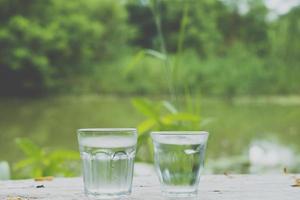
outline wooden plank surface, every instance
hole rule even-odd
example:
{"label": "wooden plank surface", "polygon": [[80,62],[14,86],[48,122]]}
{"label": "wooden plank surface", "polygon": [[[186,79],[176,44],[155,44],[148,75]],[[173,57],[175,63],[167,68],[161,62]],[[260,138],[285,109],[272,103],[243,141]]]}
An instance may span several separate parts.
{"label": "wooden plank surface", "polygon": [[[296,177],[300,178],[300,175],[232,175],[228,176],[222,175],[206,175],[202,177],[199,187],[199,193],[198,197],[192,198],[185,198],[183,199],[215,200],[296,200],[300,200],[300,187],[292,187]],[[37,182],[33,180],[4,181],[0,181],[0,200],[14,199],[19,200],[18,197],[23,200],[25,199],[60,200],[83,200],[87,199],[83,193],[83,184],[81,178],[55,178],[51,181],[47,181]],[[167,198],[162,196],[160,190],[159,183],[155,175],[142,176],[134,177],[134,183],[132,195],[127,199],[136,200],[147,200],[180,199],[183,198]],[[45,186],[41,188],[36,187],[41,185]]]}

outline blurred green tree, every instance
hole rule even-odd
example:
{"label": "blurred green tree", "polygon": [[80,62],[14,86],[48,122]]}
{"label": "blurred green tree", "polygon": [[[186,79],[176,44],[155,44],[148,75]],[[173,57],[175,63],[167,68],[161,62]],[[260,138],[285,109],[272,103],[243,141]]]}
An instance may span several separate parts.
{"label": "blurred green tree", "polygon": [[123,5],[116,1],[102,0],[103,1],[89,0],[69,1],[51,0],[39,1],[33,0],[29,1],[15,0],[2,0],[0,3],[0,18],[1,22],[0,29],[0,88],[2,95],[17,95],[15,94],[28,95],[39,94],[60,88],[63,89],[70,89],[70,85],[80,84],[76,78],[88,73],[92,73],[94,68],[100,63],[105,60],[113,58],[120,54],[125,47],[129,38],[133,35],[133,30],[127,24],[127,12]]}
{"label": "blurred green tree", "polygon": [[[228,97],[241,94],[291,94],[300,92],[299,76],[300,72],[298,67],[299,59],[299,7],[292,10],[286,14],[273,21],[267,21],[268,11],[263,0],[224,0],[220,1],[210,0],[128,0],[124,1],[92,0],[69,2],[57,0],[46,0],[42,1],[32,0],[25,1],[17,0],[1,0],[0,8],[0,95],[26,95],[56,93],[76,93],[93,92],[127,94],[159,94],[167,92],[166,85],[159,77],[158,61],[140,56],[140,69],[123,76],[125,66],[133,60],[132,52],[138,52],[142,49],[160,50],[161,38],[157,32],[151,3],[156,3],[161,23],[162,34],[171,64],[180,63],[180,67],[176,67],[173,83],[182,94],[186,88],[186,81],[199,94],[199,89],[205,94],[216,94]],[[216,79],[221,74],[225,76],[221,79]],[[247,81],[239,76],[247,77]],[[144,73],[150,75],[145,78]],[[185,31],[181,31],[182,26]]]}
{"label": "blurred green tree", "polygon": [[129,1],[127,7],[129,11],[129,22],[137,27],[138,33],[134,44],[143,47],[157,49],[159,48],[159,40],[156,29],[152,11],[151,12],[150,2],[154,3],[157,7],[157,11],[160,16],[163,35],[166,42],[167,50],[172,53],[177,51],[177,46],[180,35],[180,30],[182,18],[184,14],[184,10],[183,7],[188,7],[188,13],[184,23],[186,23],[186,29],[184,45],[197,50],[201,55],[205,55],[215,51],[222,36],[221,36],[217,26],[217,21],[220,11],[224,8],[224,4],[219,1],[203,0],[199,1],[195,0],[185,1],[176,0],[172,1],[168,0],[163,0],[159,1],[150,1],[147,3],[140,2],[139,4],[135,1]]}
{"label": "blurred green tree", "polygon": [[267,60],[268,74],[268,79],[272,87],[269,89],[274,93],[288,94],[295,93],[299,94],[300,90],[299,86],[300,84],[300,76],[299,78],[300,70],[299,64],[300,62],[300,21],[300,6],[293,8],[289,13],[282,16],[277,20],[272,22],[268,33],[270,40],[270,54]]}

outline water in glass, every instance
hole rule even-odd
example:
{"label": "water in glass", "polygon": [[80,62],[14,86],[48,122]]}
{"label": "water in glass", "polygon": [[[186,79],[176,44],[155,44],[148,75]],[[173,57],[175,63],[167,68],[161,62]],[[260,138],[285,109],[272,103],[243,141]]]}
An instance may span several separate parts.
{"label": "water in glass", "polygon": [[166,137],[162,136],[159,138],[154,139],[155,165],[158,176],[162,185],[162,191],[169,196],[173,194],[177,196],[183,195],[183,196],[196,194],[200,178],[200,175],[204,160],[206,145],[206,140],[197,139],[197,136],[189,135],[167,135]]}
{"label": "water in glass", "polygon": [[130,138],[119,136],[102,136],[98,137],[82,138],[79,144],[83,166],[83,173],[85,193],[89,196],[94,197],[100,197],[107,198],[117,196],[127,195],[130,194],[131,190],[135,152],[135,141]]}

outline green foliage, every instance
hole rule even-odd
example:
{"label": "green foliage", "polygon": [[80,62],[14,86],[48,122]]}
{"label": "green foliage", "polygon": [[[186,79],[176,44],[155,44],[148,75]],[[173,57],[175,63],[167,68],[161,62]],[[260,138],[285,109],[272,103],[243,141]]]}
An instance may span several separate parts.
{"label": "green foliage", "polygon": [[280,18],[276,21],[272,23],[268,33],[271,43],[271,50],[270,56],[267,60],[267,64],[270,72],[269,76],[272,81],[272,86],[271,90],[277,92],[275,93],[288,94],[295,93],[299,94],[300,89],[299,84],[300,77],[299,79],[300,70],[299,66],[300,60],[300,36],[299,38],[300,30],[300,25],[299,21],[300,11],[300,6],[298,6],[285,15]]}
{"label": "green foliage", "polygon": [[[196,92],[198,90],[207,91],[206,94],[222,96],[228,98],[238,95],[244,95],[248,94],[255,95],[261,93],[267,93],[262,86],[267,84],[266,75],[267,72],[263,61],[256,56],[251,52],[247,50],[241,44],[237,44],[229,49],[226,56],[220,57],[213,57],[208,60],[201,61],[191,52],[184,55],[184,60],[189,60],[190,70],[183,69],[182,75],[182,79],[187,79]],[[201,62],[201,67],[196,66]]]}
{"label": "green foliage", "polygon": [[[176,0],[160,0],[158,1],[149,1],[156,6],[152,6],[150,2],[148,7],[142,4],[139,7],[136,2],[129,3],[129,22],[135,25],[138,30],[138,45],[143,47],[157,49],[160,45],[160,36],[152,31],[155,27],[154,19],[150,21],[152,14],[149,10],[153,7],[157,10],[156,14],[161,18],[162,34],[166,43],[167,50],[171,52],[177,52],[178,48],[178,43],[183,37],[182,47],[195,50],[201,58],[206,58],[212,55],[226,53],[226,48],[232,46],[236,42],[246,43],[247,48],[252,50],[259,54],[266,53],[268,46],[268,25],[265,19],[268,11],[262,0],[247,1],[249,10],[245,13],[239,12],[239,4],[244,3],[241,1],[219,1],[203,0],[199,1],[195,0],[184,1]],[[185,30],[184,35],[181,30],[183,26]],[[145,30],[152,30],[149,32],[145,33]],[[147,38],[142,36],[146,34]],[[136,18],[140,19],[137,22]],[[139,23],[142,21],[146,23]]]}
{"label": "green foliage", "polygon": [[167,83],[172,102],[176,104],[175,106],[168,101],[164,101],[156,103],[146,99],[134,99],[132,103],[135,108],[147,118],[137,126],[139,136],[137,158],[142,161],[152,161],[153,150],[153,146],[151,143],[149,135],[150,131],[155,130],[161,131],[164,130],[200,130],[200,116],[199,109],[195,110],[192,112],[186,112],[178,111],[176,107],[179,103],[177,98],[176,85],[175,84],[177,80],[177,69],[182,51],[182,47],[184,40],[187,18],[188,7],[185,7],[183,16],[181,20],[180,30],[177,48],[177,53],[173,63],[169,58],[164,38],[162,32],[161,16],[158,10],[156,1],[154,1],[150,4],[158,33],[158,37],[160,42],[160,52],[150,49],[142,51],[136,55],[136,59],[133,60],[133,64],[129,65],[129,70],[133,68],[143,58],[148,54],[148,55],[152,56],[161,62],[161,68],[163,68],[165,73],[161,73],[163,77],[167,80]]}
{"label": "green foliage", "polygon": [[[33,100],[21,99],[8,100],[0,99],[0,128],[4,134],[0,134],[0,145],[2,149],[0,152],[0,158],[6,160],[11,164],[12,173],[12,178],[16,178],[21,169],[16,172],[13,168],[16,161],[25,158],[24,154],[17,148],[13,141],[17,137],[22,137],[31,138],[48,152],[52,150],[63,148],[72,150],[78,152],[78,146],[76,138],[75,129],[83,127],[135,127],[148,118],[143,115],[134,108],[129,97],[92,95],[80,95],[68,96],[64,95],[59,97],[50,97]],[[201,105],[200,128],[211,132],[208,143],[207,156],[206,164],[212,165],[213,172],[218,173],[222,173],[225,171],[239,173],[243,172],[235,165],[228,161],[230,167],[224,169],[218,159],[221,157],[225,160],[232,156],[238,156],[245,152],[246,159],[249,145],[255,139],[262,139],[277,138],[284,145],[300,153],[299,138],[300,125],[299,121],[300,115],[299,97],[295,96],[285,97],[269,97],[271,96],[252,98],[234,98],[233,103],[229,105],[223,99],[215,98],[210,98],[205,96],[201,98]],[[156,97],[153,104],[158,104],[163,97]],[[138,159],[143,158],[142,149],[139,149]],[[170,113],[162,106],[162,111],[166,114]],[[209,123],[209,118],[213,118],[213,122]],[[195,110],[195,108],[191,108],[184,111]],[[206,170],[211,167],[206,165]]]}
{"label": "green foliage", "polygon": [[182,112],[177,110],[170,102],[166,101],[153,102],[147,99],[139,99],[135,98],[137,99],[133,99],[132,103],[136,110],[142,114],[143,114],[146,119],[138,124],[137,127],[139,136],[138,141],[138,148],[137,159],[140,161],[144,161],[148,162],[152,161],[152,156],[153,146],[150,139],[149,135],[150,131],[179,130],[200,130],[201,124],[201,117],[200,119],[199,109],[194,109],[194,112]]}
{"label": "green foliage", "polygon": [[50,151],[44,148],[39,147],[30,140],[25,138],[17,138],[16,143],[20,149],[25,155],[25,159],[22,160],[16,163],[13,167],[15,173],[14,176],[16,178],[25,178],[47,176],[75,176],[79,174],[78,166],[79,154],[78,152],[66,150],[58,150]]}
{"label": "green foliage", "polygon": [[[172,95],[172,103],[165,101],[154,102],[143,99],[133,99],[133,107],[146,118],[138,125],[139,133],[139,145],[138,160],[145,161],[152,161],[149,132],[153,130],[198,130],[209,121],[200,119],[199,102],[192,102],[189,93],[223,96],[232,101],[236,95],[283,94],[300,94],[299,47],[299,7],[271,22],[266,20],[267,10],[262,1],[248,0],[249,12],[241,13],[239,9],[240,1],[232,1],[192,0],[188,1],[174,0],[133,1],[85,0],[74,1],[48,0],[43,1],[1,0],[0,5],[0,95],[26,95],[56,93],[102,93],[163,95],[168,92]],[[50,128],[45,130],[44,126],[57,130],[57,122],[65,122],[68,127],[90,124],[98,127],[98,119],[104,121],[110,126],[116,126],[117,117],[122,115],[123,111],[110,112],[110,100],[103,105],[91,100],[90,112],[84,108],[78,111],[77,98],[68,100],[69,118],[64,115],[59,115],[58,119],[51,116],[61,112],[55,103],[47,102],[42,106],[43,112],[31,105],[27,109],[18,111],[9,120],[22,120],[20,127],[13,123],[13,129],[7,129],[17,135],[21,133],[34,119],[41,123],[33,131],[37,137],[51,134]],[[27,139],[21,139],[16,142],[27,157],[18,163],[13,168],[18,178],[49,175],[70,176],[75,174],[76,168],[73,164],[78,158],[74,152],[63,151],[51,151],[37,146]],[[220,103],[209,108],[224,116],[219,116],[218,127],[211,132],[225,134],[229,137],[235,137],[234,131],[246,132],[242,137],[249,139],[253,132],[244,128],[255,120],[249,120],[243,126],[235,122],[245,116],[238,112],[236,118],[232,117],[232,108],[225,105],[219,109]],[[261,124],[258,133],[267,126],[271,129],[282,124],[282,114],[278,114],[278,123],[267,121],[270,117],[265,117],[266,123]],[[90,115],[85,117],[88,121],[73,116],[94,113],[96,104],[101,115],[95,114],[95,121],[91,122]],[[223,148],[232,148],[236,152],[246,145],[238,143]],[[282,127],[279,132],[290,131],[293,136],[294,128]],[[241,165],[245,165],[244,159],[236,159]],[[108,109],[107,115],[102,115],[103,109]],[[5,121],[11,112],[9,110],[3,119]],[[288,116],[286,125],[294,118]],[[184,100],[174,95],[185,95]],[[121,116],[123,126],[128,124]],[[127,108],[124,113],[130,112],[132,108]],[[117,102],[113,107],[118,111]],[[249,113],[254,109],[249,105]],[[3,114],[7,108],[3,105]],[[285,109],[278,113],[287,113]],[[28,115],[33,118],[27,121]]]}
{"label": "green foliage", "polygon": [[[78,83],[77,74],[85,75],[93,73],[94,70],[103,60],[112,59],[121,53],[125,47],[128,40],[133,34],[133,29],[126,24],[127,13],[124,7],[116,1],[102,0],[104,1],[86,0],[67,2],[56,0],[47,0],[42,3],[34,1],[27,2],[22,8],[22,1],[15,0],[15,4],[19,7],[14,7],[11,1],[1,1],[0,11],[8,14],[1,18],[2,22],[0,26],[0,66],[2,70],[0,76],[0,88],[6,95],[13,94],[24,93],[28,95],[33,94],[38,94],[47,91],[68,89],[73,85]],[[3,85],[11,85],[8,89]]]}
{"label": "green foliage", "polygon": [[[181,27],[185,27],[186,31],[184,35],[185,40],[184,45],[196,49],[203,55],[216,49],[219,42],[220,42],[221,36],[218,30],[217,23],[217,18],[222,5],[219,1],[204,0],[200,1],[195,0],[187,1],[173,0],[175,1],[165,0],[159,1],[150,1],[149,5],[139,5],[133,1],[128,5],[130,13],[129,14],[129,22],[133,24],[137,27],[138,31],[137,41],[140,46],[148,48],[157,49],[161,46],[161,37],[157,32],[155,25],[155,18],[153,18],[153,10],[161,22],[162,35],[163,35],[166,42],[166,47],[169,52],[176,52],[178,49],[178,41],[180,41],[183,36],[181,31]],[[145,33],[147,37],[142,37]]]}
{"label": "green foliage", "polygon": [[[140,29],[153,29],[154,19],[158,18],[156,25],[158,34],[153,35],[151,45],[139,44],[151,48],[165,47],[160,50],[165,55],[164,48],[172,52],[164,61],[169,69],[161,69],[160,73],[164,73],[165,84],[158,83],[161,87],[156,87],[156,82],[152,81],[152,87],[147,88],[158,88],[155,93],[164,93],[172,89],[172,93],[183,94],[187,87],[194,92],[209,95],[218,95],[230,100],[233,96],[240,95],[281,94],[288,94],[299,93],[299,70],[296,66],[299,62],[298,37],[298,25],[297,20],[299,8],[295,8],[288,14],[273,22],[268,22],[266,19],[268,12],[262,1],[248,1],[248,11],[242,14],[239,9],[240,1],[226,1],[222,2],[216,1],[173,1],[151,1],[153,5],[142,5],[131,8],[130,21]],[[133,18],[136,10],[140,18],[144,19],[148,22],[151,17],[151,12],[138,13],[136,9],[150,10],[155,9],[152,13],[158,16],[153,18],[153,23],[139,24]],[[143,65],[137,61],[147,59],[141,50],[133,60],[136,66]],[[128,72],[144,78],[137,83],[142,84],[148,81],[148,77],[136,72]],[[158,64],[148,63],[147,74],[158,73],[151,69]],[[142,93],[148,93],[145,87]],[[135,71],[140,70],[134,67]]]}
{"label": "green foliage", "polygon": [[[271,94],[288,94],[299,93],[299,44],[299,6],[274,21],[267,21],[268,11],[262,0],[239,1],[225,0],[227,1],[197,0],[183,1],[179,0],[123,1],[96,0],[76,1],[46,0],[42,2],[35,0],[26,1],[16,0],[1,0],[0,5],[0,86],[1,96],[14,95],[33,95],[59,93],[107,93],[130,94],[161,94],[171,90],[175,93],[183,94],[189,84],[193,92],[228,97],[236,95]],[[248,11],[244,12],[240,10],[241,2],[248,4]],[[161,73],[171,74],[169,78],[159,78]],[[125,66],[135,66],[130,70]],[[246,77],[246,81],[240,82]]]}
{"label": "green foliage", "polygon": [[[236,43],[234,46],[227,50],[227,54],[223,56],[213,56],[209,59],[200,59],[196,52],[192,51],[186,51],[180,54],[179,58],[175,55],[167,56],[172,66],[176,66],[176,71],[173,77],[173,86],[175,86],[177,95],[185,95],[187,90],[195,94],[203,93],[207,95],[214,95],[231,98],[237,95],[242,95],[275,94],[279,92],[271,82],[281,76],[286,76],[270,69],[266,63],[252,52],[248,50],[240,43]],[[163,65],[164,60],[151,56],[144,51],[140,51],[129,61],[127,66],[119,69],[119,72],[114,71],[114,76],[119,77],[109,82],[122,82],[122,84],[109,84],[116,87],[112,90],[119,92],[125,91],[136,94],[165,94],[169,92],[168,82],[167,73]],[[125,59],[123,63],[127,63]]]}

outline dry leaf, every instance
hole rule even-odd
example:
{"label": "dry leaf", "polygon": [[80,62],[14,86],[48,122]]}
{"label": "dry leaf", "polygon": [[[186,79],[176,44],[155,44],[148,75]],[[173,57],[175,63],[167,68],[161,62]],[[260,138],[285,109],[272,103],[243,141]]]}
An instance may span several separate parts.
{"label": "dry leaf", "polygon": [[27,200],[21,197],[8,197],[7,200]]}
{"label": "dry leaf", "polygon": [[288,174],[287,168],[285,166],[283,170],[284,174]]}
{"label": "dry leaf", "polygon": [[300,187],[300,178],[296,178],[295,180],[295,184],[292,185],[292,187]]}
{"label": "dry leaf", "polygon": [[230,175],[226,172],[222,173],[229,178],[233,178],[234,177]]}
{"label": "dry leaf", "polygon": [[33,180],[38,181],[52,181],[53,179],[53,177],[51,176],[48,176],[44,177],[37,177]]}

